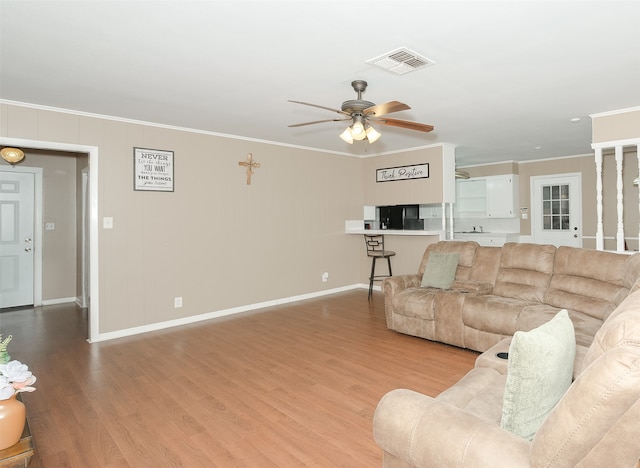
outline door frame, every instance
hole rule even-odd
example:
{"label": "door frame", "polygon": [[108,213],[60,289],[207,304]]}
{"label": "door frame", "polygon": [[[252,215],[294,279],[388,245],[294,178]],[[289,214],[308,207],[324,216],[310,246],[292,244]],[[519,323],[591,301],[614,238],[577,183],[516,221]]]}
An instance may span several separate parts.
{"label": "door frame", "polygon": [[34,193],[33,246],[33,300],[34,306],[42,306],[42,300],[43,251],[42,241],[43,243],[43,216],[42,175],[43,173],[42,168],[37,167],[19,166],[0,166],[0,171],[10,173],[16,173],[18,172],[34,174]]}
{"label": "door frame", "polygon": [[81,210],[82,208],[81,218],[81,291],[79,299],[79,304],[81,308],[88,308],[89,300],[90,297],[88,279],[90,278],[89,247],[89,242],[90,238],[89,233],[89,214],[88,210],[89,202],[89,196],[88,192],[89,186],[89,172],[88,168],[83,168],[81,172],[82,179],[81,196]]}
{"label": "door frame", "polygon": [[[534,195],[534,187],[536,181],[559,179],[573,177],[577,178],[577,187],[578,195],[577,199],[580,204],[577,214],[580,222],[575,224],[579,226],[579,247],[582,247],[583,243],[583,218],[582,195],[582,173],[578,172],[571,173],[566,173],[531,176],[530,179],[530,188],[531,220],[530,218],[532,242],[536,243],[540,241],[536,238],[537,231],[535,228],[534,224],[537,220],[537,217],[541,216],[542,207],[539,201]],[[536,210],[536,207],[540,208],[540,211]]]}
{"label": "door frame", "polygon": [[81,145],[58,142],[52,142],[21,138],[0,137],[0,145],[30,149],[48,150],[79,153],[87,153],[89,157],[89,210],[90,214],[89,225],[89,252],[90,272],[89,293],[91,298],[89,306],[88,317],[89,324],[88,329],[88,342],[94,342],[99,341],[99,261],[98,194],[98,146]]}

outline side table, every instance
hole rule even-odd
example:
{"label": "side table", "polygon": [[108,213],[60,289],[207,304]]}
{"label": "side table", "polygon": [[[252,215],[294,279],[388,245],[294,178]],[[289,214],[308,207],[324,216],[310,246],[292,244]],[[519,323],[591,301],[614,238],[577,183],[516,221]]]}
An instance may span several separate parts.
{"label": "side table", "polygon": [[0,467],[5,468],[23,468],[28,466],[32,457],[34,454],[34,445],[30,431],[28,421],[26,421],[24,430],[20,440],[14,445],[3,450],[0,450]]}

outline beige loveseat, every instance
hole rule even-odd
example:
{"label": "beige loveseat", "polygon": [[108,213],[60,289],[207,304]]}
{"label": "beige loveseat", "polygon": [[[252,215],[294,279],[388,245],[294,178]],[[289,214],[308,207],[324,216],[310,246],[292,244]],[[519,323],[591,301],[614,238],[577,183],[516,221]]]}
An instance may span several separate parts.
{"label": "beige loveseat", "polygon": [[[477,358],[475,367],[455,385],[434,398],[404,389],[393,390],[382,398],[374,415],[374,437],[384,452],[384,466],[391,467],[602,467],[634,467],[640,457],[640,294],[637,281],[640,268],[640,255],[629,256],[591,250],[528,244],[506,244],[503,248],[481,247],[475,243],[449,241],[428,246],[418,274],[389,278],[383,283],[387,323],[394,330],[485,352]],[[497,352],[508,352],[512,335],[517,331],[531,330],[551,319],[560,309],[566,309],[575,330],[576,349],[573,382],[529,441],[500,427],[509,361],[497,357]],[[420,279],[431,252],[457,252],[460,258],[455,281],[447,291],[420,287]]]}

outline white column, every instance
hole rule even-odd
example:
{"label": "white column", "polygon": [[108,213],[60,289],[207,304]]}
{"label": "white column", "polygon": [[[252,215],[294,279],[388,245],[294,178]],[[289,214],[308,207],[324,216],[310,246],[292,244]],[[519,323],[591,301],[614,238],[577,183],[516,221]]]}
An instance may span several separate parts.
{"label": "white column", "polygon": [[449,239],[452,240],[454,239],[454,221],[453,223],[454,218],[453,216],[454,210],[453,203],[450,203],[449,206],[450,232]]}
{"label": "white column", "polygon": [[640,252],[640,148],[640,144],[638,144],[636,150],[637,157],[638,161],[638,174],[637,179],[639,183],[637,188],[639,189],[638,191],[639,195],[639,217],[638,238],[638,249]]}
{"label": "white column", "polygon": [[597,215],[596,238],[596,250],[604,250],[603,212],[603,194],[602,169],[603,157],[601,148],[596,148],[595,151],[596,175],[596,205]]}
{"label": "white column", "polygon": [[623,147],[619,145],[615,147],[615,155],[617,178],[617,227],[616,240],[617,242],[616,251],[624,251],[624,233],[623,210],[623,180],[622,176],[623,156]]}

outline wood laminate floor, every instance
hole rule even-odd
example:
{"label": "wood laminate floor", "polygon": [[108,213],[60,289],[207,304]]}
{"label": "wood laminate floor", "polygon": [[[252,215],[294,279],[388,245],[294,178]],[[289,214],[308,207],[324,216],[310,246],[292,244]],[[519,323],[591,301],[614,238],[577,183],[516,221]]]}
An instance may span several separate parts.
{"label": "wood laminate floor", "polygon": [[396,333],[385,328],[382,294],[376,293],[369,303],[366,290],[358,290],[96,344],[87,343],[87,313],[71,304],[1,312],[0,332],[14,337],[9,347],[11,357],[27,364],[37,377],[36,392],[23,395],[37,452],[29,467],[298,467],[380,467],[383,455],[372,438],[372,418],[379,399],[392,388],[408,388],[434,396],[461,378],[474,364],[477,353]]}

